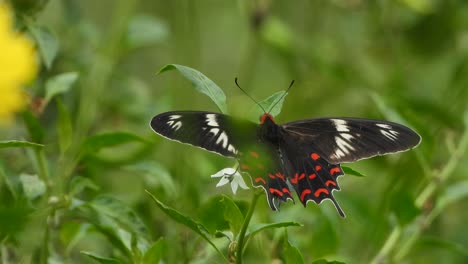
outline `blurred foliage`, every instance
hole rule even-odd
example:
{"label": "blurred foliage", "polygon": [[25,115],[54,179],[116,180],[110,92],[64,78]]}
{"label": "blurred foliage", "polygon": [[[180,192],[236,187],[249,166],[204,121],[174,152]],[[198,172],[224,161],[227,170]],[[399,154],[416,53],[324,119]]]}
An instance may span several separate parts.
{"label": "blurred foliage", "polygon": [[[466,263],[468,259],[468,153],[468,1],[427,0],[373,1],[351,0],[317,1],[301,0],[292,2],[267,0],[235,1],[40,0],[7,0],[15,8],[17,30],[31,35],[41,59],[39,78],[26,90],[31,98],[30,108],[18,116],[15,123],[0,128],[0,254],[2,263],[222,263],[235,260],[238,236],[247,218],[252,223],[247,231],[243,259],[247,263]],[[408,152],[346,164],[367,177],[340,177],[342,190],[334,194],[348,216],[341,220],[331,202],[303,206],[287,203],[278,212],[272,212],[261,194],[251,218],[249,214],[255,189],[241,190],[233,197],[228,187],[215,188],[216,180],[209,176],[235,163],[231,160],[161,138],[152,132],[147,123],[155,114],[172,110],[227,110],[230,114],[248,119],[257,111],[253,103],[234,84],[234,77],[251,96],[260,99],[281,94],[292,80],[297,81],[286,98],[277,120],[281,123],[299,119],[326,116],[350,116],[386,119],[406,124],[420,133],[424,139],[418,148]],[[219,87],[227,97],[214,96],[215,103],[195,89],[182,70],[195,69]],[[171,64],[179,71],[156,75],[159,69]]]}

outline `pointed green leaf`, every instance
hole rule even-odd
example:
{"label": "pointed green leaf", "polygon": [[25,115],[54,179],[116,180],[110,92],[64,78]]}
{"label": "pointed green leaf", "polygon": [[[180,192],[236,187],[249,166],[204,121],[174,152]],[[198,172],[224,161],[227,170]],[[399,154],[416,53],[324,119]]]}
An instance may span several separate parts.
{"label": "pointed green leaf", "polygon": [[70,190],[69,192],[71,196],[74,196],[86,189],[99,190],[99,186],[94,183],[91,179],[80,176],[76,176],[74,177],[73,177],[70,183]]}
{"label": "pointed green leaf", "polygon": [[42,143],[44,138],[45,134],[44,130],[40,123],[38,119],[32,112],[28,111],[24,111],[22,115],[23,121],[24,121],[27,128],[32,141],[39,143]]}
{"label": "pointed green leaf", "polygon": [[303,264],[304,262],[303,256],[297,248],[289,242],[287,231],[285,233],[283,248],[283,256],[286,264],[297,264],[295,263]]}
{"label": "pointed green leaf", "polygon": [[138,136],[134,134],[123,132],[113,132],[109,133],[106,133],[92,136],[86,139],[83,147],[85,152],[91,153],[96,152],[104,148],[112,147],[131,142],[145,142],[145,140]]}
{"label": "pointed green leaf", "polygon": [[143,260],[143,264],[149,264],[160,263],[161,260],[163,256],[167,252],[168,248],[166,241],[162,238],[160,238],[150,247],[144,255]]}
{"label": "pointed green leaf", "polygon": [[208,242],[219,254],[225,258],[223,254],[219,250],[209,237],[209,232],[202,224],[195,221],[189,217],[182,214],[176,210],[166,205],[160,201],[153,195],[149,191],[145,190],[151,197],[155,202],[158,207],[168,216],[175,221],[187,227],[195,232]]}
{"label": "pointed green leaf", "polygon": [[0,148],[8,148],[27,147],[35,147],[33,148],[40,147],[44,147],[44,145],[26,141],[13,140],[10,140],[6,141],[0,141]]}
{"label": "pointed green leaf", "polygon": [[67,92],[72,86],[76,81],[78,78],[78,73],[76,72],[69,72],[60,74],[48,79],[45,85],[45,104],[46,104],[55,96],[59,94]]}
{"label": "pointed green leaf", "polygon": [[34,23],[28,24],[28,28],[32,35],[36,41],[42,58],[43,62],[47,69],[50,69],[59,49],[59,44],[57,39],[51,31],[47,28],[40,26],[38,26]]}
{"label": "pointed green leaf", "polygon": [[145,240],[149,241],[149,234],[148,230],[143,222],[134,211],[121,201],[114,198],[110,196],[104,195],[100,195],[90,202],[89,205],[96,210],[97,213],[105,215],[113,219],[124,227],[128,231],[133,234],[137,234],[140,238],[144,238]]}
{"label": "pointed green leaf", "polygon": [[224,219],[229,223],[231,231],[236,235],[238,234],[242,226],[244,218],[240,210],[237,206],[232,199],[224,195],[221,201],[221,202],[224,208]]}
{"label": "pointed green leaf", "polygon": [[264,100],[257,102],[262,106],[260,107],[256,105],[251,116],[253,121],[258,122],[258,118],[264,113],[264,110],[268,112],[273,116],[276,116],[280,114],[285,98],[288,94],[284,91],[280,91],[273,94]]}
{"label": "pointed green leaf", "polygon": [[168,71],[173,70],[177,70],[187,79],[191,81],[195,89],[200,92],[208,96],[218,107],[222,113],[227,113],[226,97],[222,89],[216,85],[213,81],[200,72],[189,67],[175,64],[170,64],[165,66],[160,70],[158,74]]}
{"label": "pointed green leaf", "polygon": [[342,166],[343,172],[347,175],[351,175],[361,177],[365,177],[365,175],[351,168],[346,166]]}
{"label": "pointed green leaf", "polygon": [[278,228],[283,228],[293,226],[303,226],[299,223],[295,222],[278,222],[280,223],[264,224],[256,224],[251,226],[250,230],[251,231],[246,234],[247,239],[245,240],[248,240],[252,238],[257,234],[262,231],[269,229]]}
{"label": "pointed green leaf", "polygon": [[93,259],[99,263],[104,264],[121,264],[123,263],[118,260],[113,258],[108,258],[100,256],[92,252],[84,251],[79,252]]}

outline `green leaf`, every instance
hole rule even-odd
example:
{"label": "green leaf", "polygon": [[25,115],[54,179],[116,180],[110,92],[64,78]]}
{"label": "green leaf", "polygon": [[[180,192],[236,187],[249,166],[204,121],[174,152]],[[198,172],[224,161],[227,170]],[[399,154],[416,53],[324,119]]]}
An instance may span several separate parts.
{"label": "green leaf", "polygon": [[78,78],[78,73],[76,72],[69,72],[65,73],[59,74],[51,78],[49,78],[45,84],[45,104],[46,104],[55,96],[62,93],[66,93],[72,86],[76,81]]}
{"label": "green leaf", "polygon": [[212,197],[200,206],[197,211],[198,212],[197,216],[199,220],[203,225],[209,232],[211,234],[215,234],[219,230],[229,230],[229,222],[225,219],[223,211],[224,211],[224,206],[221,202],[224,196],[218,195]]}
{"label": "green leaf", "polygon": [[168,251],[168,247],[166,241],[162,238],[160,238],[150,247],[144,255],[143,260],[143,264],[149,264],[160,263],[161,260],[163,256]]}
{"label": "green leaf", "polygon": [[78,194],[84,190],[88,188],[94,190],[99,190],[99,186],[94,183],[91,179],[80,176],[77,176],[73,177],[70,183],[70,189],[69,193],[72,197]]}
{"label": "green leaf", "polygon": [[283,248],[283,256],[286,264],[291,264],[300,263],[298,264],[304,263],[304,260],[302,255],[298,249],[290,243],[288,238],[287,231],[285,233]]}
{"label": "green leaf", "polygon": [[42,58],[43,62],[47,69],[50,69],[55,58],[58,52],[59,44],[57,39],[48,28],[36,25],[35,23],[29,23],[28,28],[32,35],[36,41]]}
{"label": "green leaf", "polygon": [[45,132],[36,116],[34,116],[32,112],[28,111],[24,111],[22,115],[23,119],[25,123],[32,141],[39,143],[42,143],[45,135]]}
{"label": "green leaf", "polygon": [[234,202],[233,200],[226,196],[223,196],[221,202],[224,208],[224,218],[229,224],[231,231],[236,235],[238,234],[242,226],[244,220],[244,216],[242,214],[240,210]]}
{"label": "green leaf", "polygon": [[218,107],[222,113],[227,113],[226,97],[222,89],[216,85],[213,81],[200,72],[193,69],[189,67],[184,66],[175,64],[170,64],[163,67],[157,74],[172,70],[177,70],[187,79],[191,81],[195,89],[200,92],[208,96]]}
{"label": "green leaf", "polygon": [[19,177],[23,190],[25,194],[28,199],[33,200],[41,196],[45,193],[46,190],[46,186],[44,182],[36,175],[21,174]]}
{"label": "green leaf", "polygon": [[367,176],[351,168],[346,166],[342,166],[343,172],[347,175],[351,175],[360,177],[364,177]]}
{"label": "green leaf", "polygon": [[167,40],[169,36],[169,29],[167,24],[162,20],[156,18],[152,16],[144,15],[136,15],[130,20],[128,28],[127,41],[130,48],[137,48],[156,44],[161,43]]}
{"label": "green leaf", "polygon": [[123,263],[116,259],[103,257],[91,252],[85,251],[83,251],[79,252],[95,260],[99,263],[106,264],[119,264]]}
{"label": "green leaf", "polygon": [[264,224],[256,224],[251,226],[249,232],[247,232],[246,237],[246,241],[252,238],[257,234],[262,231],[269,229],[278,228],[283,228],[293,226],[303,226],[299,223],[295,222],[278,222],[280,223]]}
{"label": "green leaf", "polygon": [[[258,122],[258,117],[262,115],[264,113],[263,109],[273,116],[276,116],[280,114],[285,98],[287,95],[285,91],[280,91],[273,94],[264,100],[257,102],[262,106],[260,107],[256,105],[254,109],[253,111],[252,109],[253,114],[252,115],[252,119],[253,121]],[[271,109],[269,108],[274,107]]]}
{"label": "green leaf", "polygon": [[44,145],[26,141],[13,140],[10,140],[6,141],[0,141],[0,148],[8,148],[27,147],[33,147],[35,148],[40,147],[44,147]]}
{"label": "green leaf", "polygon": [[318,259],[320,260],[316,260],[311,263],[314,264],[345,264],[345,262],[335,261],[329,261],[325,259]]}
{"label": "green leaf", "polygon": [[57,128],[58,140],[61,154],[63,154],[67,151],[70,146],[72,142],[72,135],[73,131],[71,119],[70,115],[67,109],[63,103],[61,99],[57,98],[56,102],[57,104],[58,115],[57,119]]}
{"label": "green leaf", "polygon": [[133,234],[139,235],[137,237],[143,238],[147,241],[149,241],[149,234],[148,230],[143,222],[134,211],[121,201],[114,198],[110,196],[104,195],[100,195],[90,202],[89,204],[97,213],[106,215],[116,221],[128,231]]}
{"label": "green leaf", "polygon": [[219,250],[209,237],[209,232],[202,224],[195,221],[189,217],[182,214],[176,210],[166,205],[160,201],[153,195],[148,191],[146,191],[156,203],[159,208],[168,216],[175,221],[187,227],[195,232],[208,242],[224,259],[224,256]]}
{"label": "green leaf", "polygon": [[134,134],[123,132],[112,132],[110,133],[106,133],[92,136],[86,139],[83,147],[85,152],[90,153],[96,152],[104,148],[112,147],[131,142],[145,142],[145,140],[138,136]]}

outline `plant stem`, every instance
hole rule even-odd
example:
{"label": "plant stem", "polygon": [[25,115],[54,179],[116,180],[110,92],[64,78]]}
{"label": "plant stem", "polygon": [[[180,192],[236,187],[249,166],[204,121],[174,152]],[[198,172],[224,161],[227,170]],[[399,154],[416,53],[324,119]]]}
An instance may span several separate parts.
{"label": "plant stem", "polygon": [[396,244],[401,234],[401,228],[398,226],[396,226],[388,237],[381,249],[378,253],[370,263],[372,264],[376,264],[381,263],[384,258],[389,255],[389,254]]}
{"label": "plant stem", "polygon": [[242,258],[244,246],[245,237],[247,229],[254,211],[257,202],[259,197],[262,195],[263,191],[256,191],[253,196],[252,199],[249,209],[245,218],[242,226],[239,235],[236,252],[236,264],[241,264],[242,262]]}

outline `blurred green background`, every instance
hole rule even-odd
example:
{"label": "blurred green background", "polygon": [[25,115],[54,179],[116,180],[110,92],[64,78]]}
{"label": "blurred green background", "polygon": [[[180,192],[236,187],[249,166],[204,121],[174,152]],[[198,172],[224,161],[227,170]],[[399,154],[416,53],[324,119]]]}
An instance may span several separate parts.
{"label": "blurred green background", "polygon": [[[86,251],[131,262],[120,250],[113,231],[105,228],[99,210],[79,209],[81,204],[96,200],[103,194],[116,198],[143,221],[148,242],[165,238],[164,263],[223,263],[204,240],[184,226],[176,223],[158,209],[144,190],[148,190],[164,203],[205,224],[212,231],[222,228],[222,218],[212,206],[221,194],[232,195],[229,187],[215,188],[217,181],[209,176],[223,168],[235,165],[233,161],[198,149],[166,140],[154,134],[148,124],[153,115],[170,110],[219,110],[209,98],[199,93],[176,71],[155,75],[164,65],[174,63],[191,67],[203,73],[225,91],[230,114],[251,119],[254,103],[235,87],[234,78],[238,76],[241,86],[252,96],[260,100],[288,87],[291,80],[296,81],[276,120],[280,123],[307,118],[331,116],[348,116],[384,119],[404,123],[419,132],[424,140],[417,149],[404,153],[346,164],[367,177],[344,176],[339,179],[342,190],[334,195],[348,216],[342,220],[329,200],[318,206],[310,202],[306,209],[300,203],[283,205],[280,212],[271,212],[264,197],[259,201],[252,222],[257,223],[296,221],[304,226],[288,228],[287,239],[284,229],[271,229],[260,234],[247,245],[244,260],[248,263],[285,263],[285,238],[300,251],[306,264],[321,258],[352,263],[468,263],[468,175],[467,143],[468,115],[468,2],[452,0],[392,0],[275,1],[271,0],[237,1],[202,0],[145,1],[129,0],[54,0],[46,1],[18,0],[14,2],[19,28],[30,33],[38,44],[43,64],[39,77],[27,91],[32,97],[43,98],[48,81],[60,74],[72,72],[76,79],[69,90],[39,111],[22,115],[12,127],[0,129],[1,139],[25,139],[46,144],[43,151],[53,188],[38,198],[22,197],[26,184],[17,177],[22,174],[38,174],[40,166],[32,151],[5,149],[0,152],[1,165],[4,176],[0,182],[2,260],[10,263],[95,263],[79,251]],[[122,139],[125,144],[110,144],[107,148],[84,151],[81,146],[91,136],[118,131],[140,136],[144,141]],[[233,197],[244,211],[252,195],[252,190],[241,190]],[[25,115],[35,120],[44,136],[28,132]],[[63,149],[63,131],[69,131],[70,148]],[[216,239],[222,251],[227,252],[225,239]],[[72,126],[63,129],[67,115]],[[13,187],[24,190],[14,195]]]}

